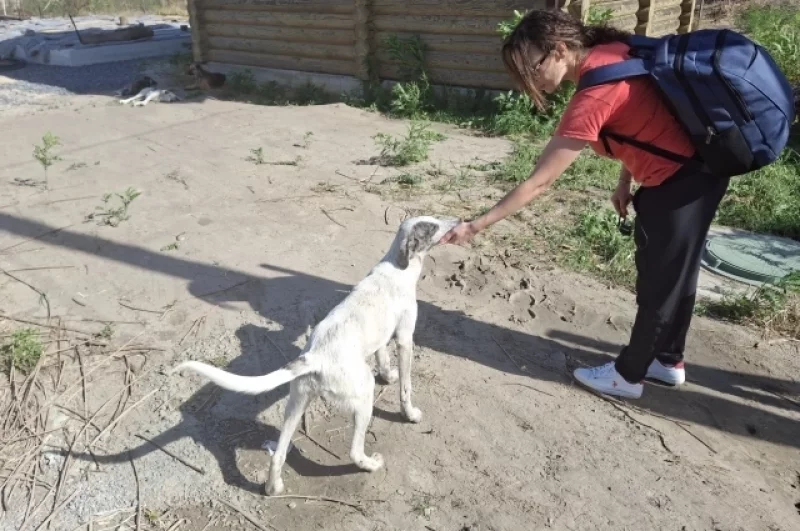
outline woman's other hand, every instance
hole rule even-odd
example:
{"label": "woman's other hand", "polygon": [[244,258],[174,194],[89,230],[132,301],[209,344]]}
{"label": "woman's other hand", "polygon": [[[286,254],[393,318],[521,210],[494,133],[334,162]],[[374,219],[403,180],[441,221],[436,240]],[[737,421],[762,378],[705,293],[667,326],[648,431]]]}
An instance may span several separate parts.
{"label": "woman's other hand", "polygon": [[630,181],[620,180],[614,192],[611,197],[611,201],[615,209],[619,216],[624,218],[627,217],[628,211],[628,207],[631,202],[633,197],[631,193],[631,185]]}

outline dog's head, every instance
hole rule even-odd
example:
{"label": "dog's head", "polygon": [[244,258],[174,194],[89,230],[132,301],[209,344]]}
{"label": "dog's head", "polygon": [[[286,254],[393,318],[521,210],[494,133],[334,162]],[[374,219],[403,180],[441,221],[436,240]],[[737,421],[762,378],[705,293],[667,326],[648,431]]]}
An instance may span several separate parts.
{"label": "dog's head", "polygon": [[187,66],[186,70],[186,74],[192,76],[198,75],[197,74],[197,73],[202,71],[202,68],[198,62],[192,62]]}
{"label": "dog's head", "polygon": [[159,101],[166,102],[172,102],[179,101],[179,97],[173,92],[169,90],[163,90],[159,98]]}
{"label": "dog's head", "polygon": [[427,216],[420,216],[407,219],[400,226],[395,241],[395,263],[401,269],[406,269],[413,260],[424,257],[430,249],[436,245],[446,233],[458,224],[458,219],[444,219]]}

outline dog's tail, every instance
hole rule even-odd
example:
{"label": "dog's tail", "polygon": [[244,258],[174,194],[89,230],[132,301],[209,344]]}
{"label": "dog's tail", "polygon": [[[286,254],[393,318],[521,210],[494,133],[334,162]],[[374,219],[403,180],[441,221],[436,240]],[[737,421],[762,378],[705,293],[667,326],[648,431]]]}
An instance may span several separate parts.
{"label": "dog's tail", "polygon": [[233,374],[201,362],[191,361],[184,362],[170,372],[175,373],[186,369],[191,370],[204,376],[222,388],[236,392],[253,395],[267,392],[281,385],[289,382],[299,377],[316,371],[316,367],[302,355],[278,370],[262,376],[242,376]]}

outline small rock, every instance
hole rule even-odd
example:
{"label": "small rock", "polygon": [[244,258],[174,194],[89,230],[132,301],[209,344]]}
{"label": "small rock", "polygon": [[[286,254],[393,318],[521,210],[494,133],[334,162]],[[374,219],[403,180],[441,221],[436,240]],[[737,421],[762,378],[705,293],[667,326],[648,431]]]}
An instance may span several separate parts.
{"label": "small rock", "polygon": [[405,493],[406,492],[402,489],[398,489],[397,492],[398,495],[403,496]]}
{"label": "small rock", "polygon": [[435,511],[435,507],[426,507],[423,512],[425,517],[427,518],[431,516],[431,514]]}
{"label": "small rock", "polygon": [[297,506],[298,505],[294,502],[292,502],[288,504],[288,507],[291,509],[295,509]]}

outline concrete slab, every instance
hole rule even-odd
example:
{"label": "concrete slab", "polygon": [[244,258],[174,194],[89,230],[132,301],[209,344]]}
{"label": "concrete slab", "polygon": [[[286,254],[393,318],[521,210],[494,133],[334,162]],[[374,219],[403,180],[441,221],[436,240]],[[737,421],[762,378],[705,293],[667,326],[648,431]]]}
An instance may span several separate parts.
{"label": "concrete slab", "polygon": [[166,56],[191,52],[191,38],[189,34],[175,36],[167,35],[159,37],[158,32],[153,39],[121,43],[112,43],[88,46],[82,46],[66,49],[50,50],[49,60],[46,64],[75,67],[103,63]]}
{"label": "concrete slab", "polygon": [[[188,28],[188,21],[166,17],[145,16],[129,20],[131,24],[142,24],[153,29],[154,37],[135,41],[122,41],[85,45],[80,42],[69,19],[34,19],[0,24],[0,58],[10,58],[29,63],[74,67],[129,60],[168,56],[191,51],[191,31],[181,29],[182,26]],[[75,21],[80,32],[86,34],[119,29],[118,19],[111,17],[78,17]]]}

